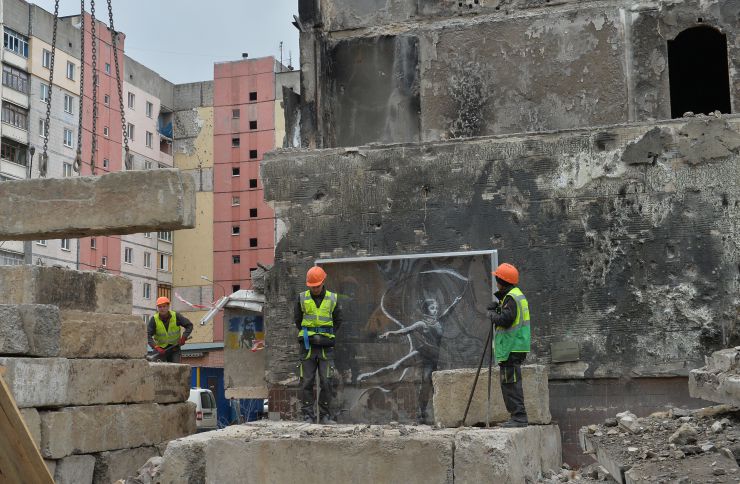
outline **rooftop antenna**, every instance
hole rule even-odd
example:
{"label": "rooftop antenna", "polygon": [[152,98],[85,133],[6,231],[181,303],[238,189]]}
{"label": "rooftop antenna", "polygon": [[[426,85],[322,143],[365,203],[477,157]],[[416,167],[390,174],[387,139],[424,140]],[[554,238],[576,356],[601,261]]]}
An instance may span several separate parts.
{"label": "rooftop antenna", "polygon": [[288,66],[287,66],[289,71],[293,71],[292,58],[292,53],[293,52],[289,51],[289,57]]}
{"label": "rooftop antenna", "polygon": [[280,72],[284,71],[283,70],[283,41],[280,41],[279,45],[280,57]]}

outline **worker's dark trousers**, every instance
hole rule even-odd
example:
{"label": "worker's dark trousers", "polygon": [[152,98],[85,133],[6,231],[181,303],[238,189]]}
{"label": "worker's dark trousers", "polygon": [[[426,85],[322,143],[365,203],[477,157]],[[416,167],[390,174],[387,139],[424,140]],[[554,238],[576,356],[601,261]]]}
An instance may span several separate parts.
{"label": "worker's dark trousers", "polygon": [[301,361],[299,365],[299,375],[301,379],[301,396],[303,417],[315,420],[315,411],[314,386],[317,369],[319,373],[319,383],[320,387],[319,406],[320,417],[326,417],[331,418],[330,408],[333,392],[333,378],[335,370],[334,361],[334,348],[311,345],[310,352],[301,344]]}
{"label": "worker's dark trousers", "polygon": [[175,363],[180,363],[181,359],[181,350],[179,346],[169,350],[163,355],[156,354],[154,361],[170,362]]}
{"label": "worker's dark trousers", "polygon": [[526,358],[527,353],[511,353],[506,361],[499,363],[500,369],[500,383],[504,402],[512,420],[524,423],[528,423],[528,419],[524,403],[521,366]]}

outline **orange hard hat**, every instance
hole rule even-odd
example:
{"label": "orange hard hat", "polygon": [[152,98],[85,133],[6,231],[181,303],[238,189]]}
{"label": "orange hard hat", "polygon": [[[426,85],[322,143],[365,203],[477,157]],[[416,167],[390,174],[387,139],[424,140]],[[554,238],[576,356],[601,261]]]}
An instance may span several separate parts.
{"label": "orange hard hat", "polygon": [[159,297],[156,301],[156,306],[162,306],[160,305],[170,304],[170,299],[166,297],[162,296],[164,297]]}
{"label": "orange hard hat", "polygon": [[315,287],[319,286],[323,284],[327,276],[325,272],[322,268],[318,266],[314,266],[309,269],[307,273],[306,280],[306,286],[311,287]]}
{"label": "orange hard hat", "polygon": [[492,274],[498,278],[504,281],[514,285],[518,284],[519,280],[519,273],[517,269],[512,265],[508,263],[501,263],[498,267]]}

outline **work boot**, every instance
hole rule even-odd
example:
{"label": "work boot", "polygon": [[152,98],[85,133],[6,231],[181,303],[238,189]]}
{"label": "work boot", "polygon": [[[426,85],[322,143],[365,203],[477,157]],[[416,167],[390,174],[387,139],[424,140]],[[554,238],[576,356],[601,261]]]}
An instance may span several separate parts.
{"label": "work boot", "polygon": [[528,422],[522,422],[511,419],[506,422],[499,424],[499,427],[506,428],[515,428],[526,427],[528,426]]}
{"label": "work boot", "polygon": [[324,425],[333,425],[338,423],[336,421],[331,419],[329,416],[325,415],[320,418],[320,423]]}

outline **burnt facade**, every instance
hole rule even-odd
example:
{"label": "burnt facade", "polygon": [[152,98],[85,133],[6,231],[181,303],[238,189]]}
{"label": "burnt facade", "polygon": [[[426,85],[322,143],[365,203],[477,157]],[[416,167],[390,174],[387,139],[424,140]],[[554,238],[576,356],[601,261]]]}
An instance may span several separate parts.
{"label": "burnt facade", "polygon": [[[666,405],[702,405],[689,399],[685,375],[715,349],[736,344],[740,280],[740,226],[736,223],[740,202],[740,125],[732,114],[737,109],[740,3],[732,1],[667,3],[521,1],[413,1],[320,0],[301,3],[302,97],[302,149],[269,154],[262,166],[266,198],[275,208],[279,228],[275,267],[269,276],[267,313],[268,380],[289,411],[288,387],[298,353],[291,311],[306,270],[317,258],[496,249],[500,260],[514,263],[522,273],[521,285],[532,307],[534,349],[530,359],[550,366],[552,412],[563,428],[566,454],[574,455],[576,428],[627,408],[641,414]],[[567,359],[552,356],[563,343],[578,350]],[[683,109],[700,113],[719,111],[722,115],[679,118]]]}

